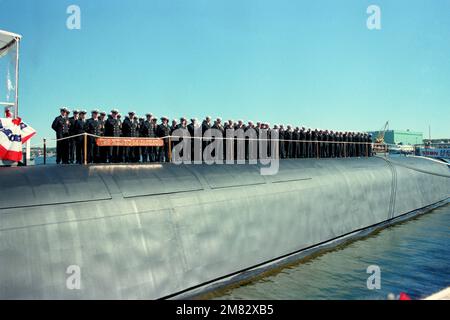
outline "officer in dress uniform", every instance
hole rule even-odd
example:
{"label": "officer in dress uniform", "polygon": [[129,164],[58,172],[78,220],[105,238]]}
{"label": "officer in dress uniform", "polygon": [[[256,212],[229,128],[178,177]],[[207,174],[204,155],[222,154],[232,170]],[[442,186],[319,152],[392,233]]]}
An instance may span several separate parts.
{"label": "officer in dress uniform", "polygon": [[225,154],[224,143],[225,133],[225,129],[222,123],[222,120],[219,116],[214,122],[212,128],[216,130],[219,135],[218,137],[220,140],[217,145],[219,145],[217,152],[222,152],[222,157],[218,157],[224,159],[225,159],[226,153]]}
{"label": "officer in dress uniform", "polygon": [[323,151],[324,147],[323,140],[323,132],[324,131],[320,130],[319,129],[317,137],[319,149],[319,158],[323,158]]}
{"label": "officer in dress uniform", "polygon": [[320,156],[319,151],[319,130],[316,128],[311,134],[311,142],[312,140],[311,146],[312,144],[311,153],[311,157],[315,158]]}
{"label": "officer in dress uniform", "polygon": [[[172,149],[178,144],[183,142],[183,140],[190,137],[189,134],[187,126],[187,119],[184,117],[180,117],[180,122],[177,124],[175,129],[171,131],[171,135],[179,137],[178,141],[171,140],[173,141]],[[185,150],[184,146],[183,145],[183,150],[179,153],[180,157],[184,157],[184,153],[185,151],[189,158],[190,154],[190,150]],[[178,134],[174,133],[177,132],[174,130],[182,130],[182,132]]]}
{"label": "officer in dress uniform", "polygon": [[312,141],[311,143],[312,135],[311,128],[308,128],[305,132],[305,150],[304,154],[305,158],[309,158],[312,157]]}
{"label": "officer in dress uniform", "polygon": [[340,156],[341,158],[341,143],[342,141],[341,132],[337,131],[336,133],[335,131],[335,136],[336,136],[335,140],[337,143],[335,145],[335,156],[339,158]]}
{"label": "officer in dress uniform", "polygon": [[[135,112],[131,110],[125,118],[122,125],[122,136],[125,137],[131,137],[135,134],[134,129],[135,131],[134,120]],[[127,162],[132,162],[134,158],[134,151],[133,147],[126,146],[128,147],[124,147],[124,161]]]}
{"label": "officer in dress uniform", "polygon": [[254,141],[254,140],[250,142],[249,138],[250,139],[254,139],[254,138],[258,139],[259,135],[259,128],[254,126],[253,121],[249,120],[246,127],[245,125],[243,128],[246,134],[245,135],[245,147],[244,145],[245,151],[245,160],[254,160],[255,154],[255,152],[257,156],[258,152],[258,148],[256,146],[258,142],[258,140]]}
{"label": "officer in dress uniform", "polygon": [[194,140],[195,133],[198,128],[198,123],[196,118],[191,118],[190,121],[191,121],[187,126],[188,131],[191,138],[191,161],[193,161],[195,160],[194,156],[195,150],[195,138]]}
{"label": "officer in dress uniform", "polygon": [[[227,153],[229,153],[228,158],[229,160],[234,159],[234,148],[231,148],[232,144],[233,146],[233,141],[232,139],[225,139],[223,147],[224,147],[224,158],[226,161],[227,157]],[[226,138],[227,136],[227,131],[231,135],[232,130],[234,130],[234,121],[230,119],[225,123],[224,128],[224,137]],[[227,149],[229,149],[230,147],[230,150]]]}
{"label": "officer in dress uniform", "polygon": [[[151,121],[152,119],[152,114],[147,112],[146,117],[146,118],[142,123],[140,127],[140,136],[144,138],[150,138],[150,134],[152,125]],[[141,147],[142,161],[143,163],[150,161],[150,147],[146,146],[142,146],[144,147]]]}
{"label": "officer in dress uniform", "polygon": [[[132,138],[138,138],[140,135],[140,127],[141,119],[136,115],[134,115],[132,123]],[[140,155],[140,147],[138,146],[133,146],[132,148],[131,146],[132,153],[130,157],[130,161],[135,163],[140,161],[141,156]]]}
{"label": "officer in dress uniform", "polygon": [[79,134],[82,134],[86,132],[86,121],[85,116],[87,112],[85,110],[81,110],[80,112],[79,110],[79,115],[78,119],[74,122],[74,131],[75,135],[79,135],[75,138],[76,140],[76,163],[79,164],[83,164],[84,160],[84,139],[85,139],[84,135]]}
{"label": "officer in dress uniform", "polygon": [[[107,112],[101,111],[99,116],[100,136],[104,137],[105,133],[106,113]],[[99,162],[102,163],[106,163],[107,155],[107,147],[99,147]]]}
{"label": "officer in dress uniform", "polygon": [[[143,156],[144,158],[143,152],[145,151],[144,148],[146,147],[138,146],[136,147],[137,151],[137,159],[138,163],[142,159],[143,162]],[[141,129],[144,123],[146,117],[140,116],[138,118],[138,129],[137,136],[140,137],[141,137]]]}
{"label": "officer in dress uniform", "polygon": [[[110,115],[105,123],[105,137],[121,137],[121,123],[118,117],[119,113],[118,109],[113,109]],[[109,163],[116,163],[120,162],[119,147],[115,146],[107,148],[107,159]]]}
{"label": "officer in dress uniform", "polygon": [[202,142],[202,155],[204,151],[206,147],[206,146],[210,144],[210,139],[208,139],[209,135],[205,133],[211,128],[212,124],[211,123],[211,117],[206,115],[205,120],[203,120],[201,128],[202,128],[202,137],[206,139],[203,139]]}
{"label": "officer in dress uniform", "polygon": [[[68,138],[69,134],[70,124],[68,117],[69,112],[70,113],[69,109],[65,107],[60,108],[60,115],[54,119],[52,124],[52,128],[56,133],[56,139]],[[67,139],[57,141],[57,156],[56,163],[69,164],[69,143],[68,139]]]}
{"label": "officer in dress uniform", "polygon": [[286,158],[285,141],[285,132],[284,125],[280,124],[279,127],[278,131],[279,133],[279,145],[280,159],[282,159]]}
{"label": "officer in dress uniform", "polygon": [[285,132],[284,134],[285,144],[286,159],[287,158],[292,158],[293,156],[293,132],[292,127],[289,123]]}
{"label": "officer in dress uniform", "polygon": [[305,158],[306,156],[306,141],[305,143],[306,138],[306,134],[305,127],[302,127],[299,132],[299,140],[301,141],[300,144],[300,153],[299,157],[301,158]]}
{"label": "officer in dress uniform", "polygon": [[[91,118],[86,121],[86,132],[95,136],[101,136],[102,134],[101,123],[98,117],[99,115],[99,110],[91,110]],[[99,148],[96,143],[96,137],[88,136],[88,140],[87,161],[89,163],[100,163],[100,157]]]}
{"label": "officer in dress uniform", "polygon": [[[241,160],[245,160],[246,151],[245,150],[245,140],[237,140],[239,139],[243,139],[236,136],[234,139],[234,148],[233,152],[234,156],[234,160]],[[240,131],[245,133],[245,127],[244,123],[242,119],[239,119],[235,125],[234,128],[235,131]],[[243,152],[243,154],[239,153],[238,154],[238,149],[242,149],[242,145],[244,149],[239,152]]]}
{"label": "officer in dress uniform", "polygon": [[173,132],[177,129],[179,124],[178,123],[176,119],[174,119],[173,118],[172,123],[170,127],[170,134],[171,136]]}
{"label": "officer in dress uniform", "polygon": [[[72,139],[68,139],[69,157],[69,163],[73,164],[75,161],[76,140],[75,138],[74,138],[70,138]],[[69,136],[73,136],[74,134],[74,123],[78,118],[79,111],[78,110],[74,110],[73,112],[73,116],[69,118]]]}
{"label": "officer in dress uniform", "polygon": [[169,144],[170,128],[168,122],[169,122],[169,118],[165,116],[161,117],[161,123],[158,127],[157,133],[158,137],[163,138],[164,138],[164,146],[160,149],[159,160],[161,162],[170,162],[169,155],[169,148],[170,148]]}
{"label": "officer in dress uniform", "polygon": [[368,134],[367,143],[368,141],[368,153],[369,157],[372,157],[373,156],[372,149],[372,134]]}
{"label": "officer in dress uniform", "polygon": [[293,134],[293,158],[300,158],[300,141],[299,143],[300,137],[300,129],[298,126],[294,128]]}

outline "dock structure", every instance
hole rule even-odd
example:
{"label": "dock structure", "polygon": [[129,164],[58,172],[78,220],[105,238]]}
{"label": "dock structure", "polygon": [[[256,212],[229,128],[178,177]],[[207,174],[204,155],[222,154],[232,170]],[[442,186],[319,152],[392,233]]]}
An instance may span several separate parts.
{"label": "dock structure", "polygon": [[447,288],[430,296],[424,299],[425,300],[450,300],[450,287]]}

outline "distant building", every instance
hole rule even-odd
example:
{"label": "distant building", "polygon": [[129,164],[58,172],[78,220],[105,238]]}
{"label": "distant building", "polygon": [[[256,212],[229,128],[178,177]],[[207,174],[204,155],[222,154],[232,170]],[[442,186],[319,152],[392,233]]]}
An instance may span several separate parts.
{"label": "distant building", "polygon": [[428,143],[435,144],[450,144],[450,139],[445,138],[443,139],[424,139],[424,144],[430,144]]}
{"label": "distant building", "polygon": [[[407,130],[406,131],[398,130],[386,130],[384,138],[385,143],[390,144],[412,145],[421,144],[423,143],[423,132],[415,132]],[[373,142],[378,136],[381,131],[371,131],[368,133],[372,134]]]}

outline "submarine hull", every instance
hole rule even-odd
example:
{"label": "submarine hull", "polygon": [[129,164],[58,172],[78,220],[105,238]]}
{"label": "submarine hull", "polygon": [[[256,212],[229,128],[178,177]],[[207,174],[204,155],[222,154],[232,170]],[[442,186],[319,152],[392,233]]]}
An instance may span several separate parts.
{"label": "submarine hull", "polygon": [[152,299],[172,297],[181,294],[292,254],[405,215],[414,211],[447,201],[450,194],[449,166],[426,159],[410,157],[391,160],[375,157],[356,159],[300,159],[280,160],[279,174],[271,176],[261,176],[259,165],[212,165],[139,164],[133,165],[48,166],[0,168],[0,299]]}

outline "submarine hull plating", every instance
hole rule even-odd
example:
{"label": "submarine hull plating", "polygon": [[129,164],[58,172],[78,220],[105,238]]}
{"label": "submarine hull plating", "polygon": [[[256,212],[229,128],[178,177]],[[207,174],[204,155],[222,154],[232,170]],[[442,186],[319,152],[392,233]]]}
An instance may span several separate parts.
{"label": "submarine hull plating", "polygon": [[259,165],[176,165],[172,164],[128,165],[55,166],[0,168],[0,299],[152,299],[172,296],[279,258],[384,222],[425,207],[447,200],[450,194],[449,167],[434,161],[418,158],[401,158],[391,161],[377,157],[358,159],[304,159],[281,160],[279,174],[272,176],[261,176]]}

